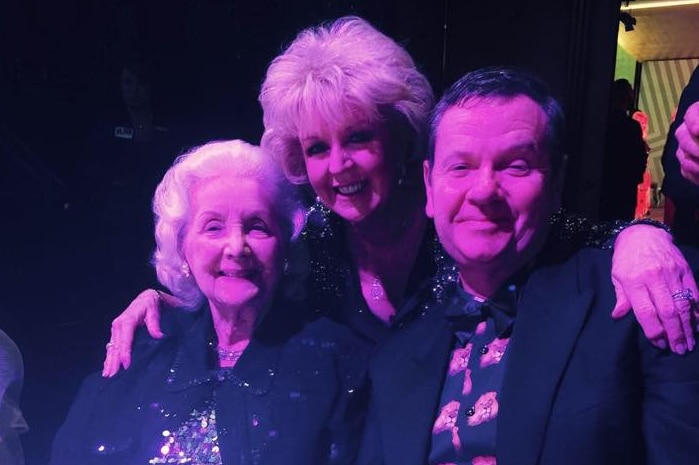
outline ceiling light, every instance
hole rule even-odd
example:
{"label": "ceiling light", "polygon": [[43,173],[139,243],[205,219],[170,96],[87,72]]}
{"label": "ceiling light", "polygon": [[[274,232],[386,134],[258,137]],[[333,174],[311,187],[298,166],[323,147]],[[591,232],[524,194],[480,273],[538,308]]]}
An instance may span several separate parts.
{"label": "ceiling light", "polygon": [[673,7],[693,5],[699,5],[699,0],[658,0],[654,1],[640,2],[642,3],[635,2],[633,6],[629,6],[628,3],[620,8],[622,12],[632,10],[636,11],[646,9]]}

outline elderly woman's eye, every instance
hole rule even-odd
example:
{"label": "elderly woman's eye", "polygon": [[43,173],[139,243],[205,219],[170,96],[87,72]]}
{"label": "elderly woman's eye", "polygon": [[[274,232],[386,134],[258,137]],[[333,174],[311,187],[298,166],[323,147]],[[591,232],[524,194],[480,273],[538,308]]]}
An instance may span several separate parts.
{"label": "elderly woman's eye", "polygon": [[208,221],[208,222],[204,224],[203,231],[208,232],[214,232],[221,231],[223,228],[223,224],[219,221]]}
{"label": "elderly woman's eye", "polygon": [[360,131],[355,131],[350,134],[348,138],[348,143],[364,143],[369,142],[375,139],[375,132],[371,130],[364,130]]}
{"label": "elderly woman's eye", "polygon": [[247,229],[249,233],[265,234],[266,235],[270,233],[270,229],[265,221],[261,219],[256,219],[249,222],[247,226]]}
{"label": "elderly woman's eye", "polygon": [[328,148],[327,144],[319,142],[310,145],[305,148],[305,154],[308,156],[312,156],[320,154],[325,152]]}

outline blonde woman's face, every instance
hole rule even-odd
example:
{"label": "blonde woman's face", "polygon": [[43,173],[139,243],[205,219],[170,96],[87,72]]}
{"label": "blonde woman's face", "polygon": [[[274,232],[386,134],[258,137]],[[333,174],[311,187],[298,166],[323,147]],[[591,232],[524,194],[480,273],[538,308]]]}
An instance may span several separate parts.
{"label": "blonde woman's face", "polygon": [[387,124],[380,122],[369,122],[360,118],[348,117],[339,125],[333,125],[320,121],[303,125],[299,133],[299,139],[303,152],[309,182],[322,203],[348,222],[361,222],[385,205],[397,184],[401,168],[398,154],[394,153],[393,146]]}

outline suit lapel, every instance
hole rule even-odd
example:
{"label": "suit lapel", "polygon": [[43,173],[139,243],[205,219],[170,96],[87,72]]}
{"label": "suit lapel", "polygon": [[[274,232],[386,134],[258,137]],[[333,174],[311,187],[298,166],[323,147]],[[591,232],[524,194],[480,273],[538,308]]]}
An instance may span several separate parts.
{"label": "suit lapel", "polygon": [[417,321],[397,335],[405,345],[391,347],[392,358],[389,366],[384,366],[386,379],[377,381],[392,387],[380,390],[386,395],[376,403],[381,409],[381,437],[386,465],[424,465],[429,449],[432,427],[440,396],[443,379],[445,374],[454,335],[443,318],[441,309],[434,309],[422,319]]}
{"label": "suit lapel", "polygon": [[591,306],[593,293],[589,290],[581,291],[578,284],[577,259],[563,265],[541,270],[534,273],[525,286],[519,306],[512,338],[508,348],[507,366],[500,397],[500,408],[497,431],[497,453],[499,465],[532,465],[538,462],[546,433],[550,414],[559,383]]}

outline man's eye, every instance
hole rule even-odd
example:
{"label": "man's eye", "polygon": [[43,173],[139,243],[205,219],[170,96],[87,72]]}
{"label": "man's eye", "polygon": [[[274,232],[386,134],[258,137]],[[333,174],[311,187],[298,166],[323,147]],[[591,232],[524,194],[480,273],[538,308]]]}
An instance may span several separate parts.
{"label": "man's eye", "polygon": [[450,169],[452,171],[465,171],[470,169],[470,165],[469,165],[466,163],[459,163],[451,166]]}
{"label": "man's eye", "polygon": [[511,174],[520,176],[528,174],[531,170],[529,164],[523,161],[513,161],[506,167],[506,171]]}
{"label": "man's eye", "polygon": [[370,130],[365,130],[363,131],[356,131],[351,133],[348,138],[348,143],[366,143],[371,141],[375,139],[375,135],[374,131]]}
{"label": "man's eye", "polygon": [[305,149],[305,154],[310,157],[311,156],[317,155],[323,153],[328,150],[328,146],[326,144],[318,142],[310,145]]}

